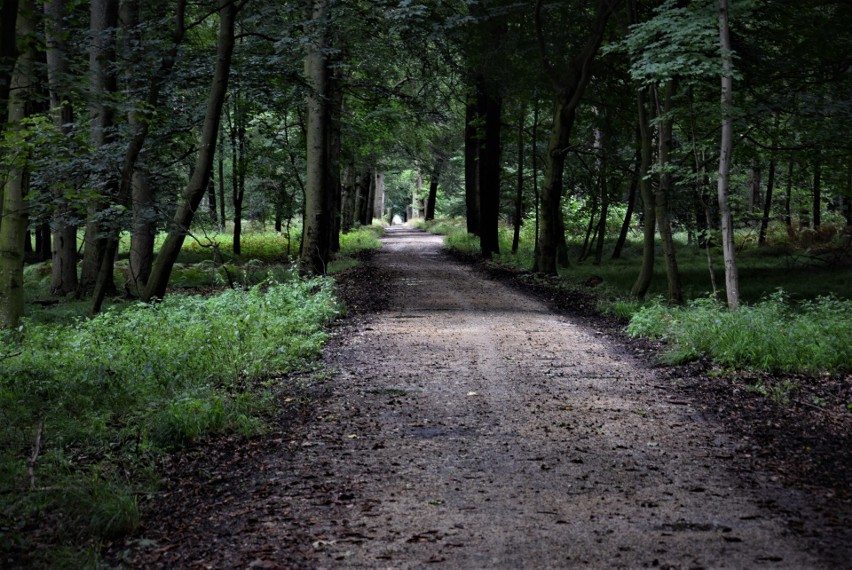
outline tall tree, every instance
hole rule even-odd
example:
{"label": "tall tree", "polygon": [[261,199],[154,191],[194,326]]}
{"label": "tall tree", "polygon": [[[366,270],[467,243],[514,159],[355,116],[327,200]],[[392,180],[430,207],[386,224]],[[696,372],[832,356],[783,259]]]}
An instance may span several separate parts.
{"label": "tall tree", "polygon": [[671,157],[673,138],[672,96],[675,88],[672,80],[661,89],[654,87],[655,98],[659,123],[657,130],[658,138],[658,158],[659,180],[655,195],[655,215],[661,240],[666,269],[668,288],[668,298],[671,303],[683,304],[683,295],[677,262],[670,211],[670,200],[674,190]]}
{"label": "tall tree", "polygon": [[[45,15],[45,29],[50,103],[56,125],[65,138],[71,136],[75,119],[71,91],[69,39],[70,31],[67,22],[70,12],[68,0],[50,0],[44,3]],[[77,265],[77,225],[72,221],[73,211],[66,196],[67,180],[54,181],[53,194],[56,209],[53,219],[53,244],[51,272],[51,294],[63,296],[76,291],[78,286]]]}
{"label": "tall tree", "polygon": [[[96,192],[102,198],[91,204],[84,239],[84,252],[78,291],[81,295],[94,290],[107,245],[106,235],[110,232],[108,204],[116,192],[116,178],[105,147],[115,140],[114,118],[115,112],[113,101],[117,88],[116,65],[116,32],[118,24],[119,0],[92,0],[90,7],[90,24],[91,42],[89,56],[90,94],[90,142],[96,153],[93,170],[96,183]],[[114,284],[110,281],[103,284],[108,290],[114,289]]]}
{"label": "tall tree", "polygon": [[329,0],[312,0],[310,7],[309,34],[310,39],[305,58],[305,76],[308,84],[306,133],[307,145],[307,164],[305,209],[300,270],[303,274],[325,275],[330,253],[330,230],[332,223],[329,182],[329,171],[330,167],[329,150],[330,101],[328,47],[327,42],[330,11]]}
{"label": "tall tree", "polygon": [[28,174],[29,144],[26,140],[26,128],[22,123],[27,116],[28,108],[33,99],[37,81],[35,69],[37,58],[34,39],[37,25],[36,4],[34,0],[20,0],[16,22],[16,35],[21,41],[21,51],[11,75],[6,130],[7,139],[18,140],[14,147],[19,151],[10,159],[10,170],[5,178],[2,200],[2,220],[0,224],[0,329],[17,327],[24,310],[23,268],[27,222],[27,215],[25,198],[28,191]]}
{"label": "tall tree", "polygon": [[547,152],[547,160],[544,181],[541,188],[541,228],[533,270],[544,274],[557,275],[558,250],[564,239],[564,227],[561,210],[565,161],[576,113],[586,88],[591,80],[591,65],[600,47],[608,20],[620,0],[599,0],[596,4],[596,12],[581,47],[561,70],[552,63],[544,28],[543,0],[537,0],[535,8],[535,24],[541,58],[553,88],[553,122]]}
{"label": "tall tree", "polygon": [[216,65],[209,93],[194,169],[171,223],[169,232],[155,260],[150,277],[143,294],[143,300],[162,298],[165,294],[171,273],[194,216],[206,191],[208,181],[212,171],[222,111],[228,87],[230,69],[235,40],[235,22],[238,11],[244,6],[247,0],[236,2],[232,0],[217,0],[217,4],[220,23],[217,42]]}
{"label": "tall tree", "polygon": [[[178,49],[184,37],[186,0],[179,0],[176,4],[172,44],[162,59],[159,68],[153,76],[141,109],[131,108],[128,114],[130,137],[121,163],[116,194],[113,198],[116,204],[124,210],[134,209],[133,223],[135,243],[130,248],[136,252],[131,257],[131,263],[135,262],[136,266],[131,265],[131,279],[139,289],[152,270],[148,264],[153,252],[153,237],[150,224],[150,209],[154,199],[144,173],[137,174],[137,162],[143,151],[150,127],[150,119],[145,114],[159,105],[161,92],[175,64]],[[93,293],[93,313],[99,312],[105,296],[114,286],[114,260],[117,255],[121,226],[115,222],[106,232],[101,260]],[[132,53],[138,43],[137,28],[139,24],[139,5],[135,2],[126,2],[123,6],[124,53]],[[133,84],[136,76],[131,76],[127,84]],[[134,208],[134,193],[137,201]]]}
{"label": "tall tree", "polygon": [[718,187],[718,199],[720,212],[727,302],[730,309],[735,311],[739,304],[739,289],[733,222],[728,200],[731,158],[733,143],[733,120],[732,116],[733,100],[733,68],[731,44],[729,30],[728,0],[718,0],[719,36],[723,69],[721,79],[721,103],[722,113]]}

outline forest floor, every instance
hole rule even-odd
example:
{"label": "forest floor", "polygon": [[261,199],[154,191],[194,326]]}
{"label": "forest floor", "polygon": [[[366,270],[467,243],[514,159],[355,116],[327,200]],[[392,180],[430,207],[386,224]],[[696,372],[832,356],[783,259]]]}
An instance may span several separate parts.
{"label": "forest floor", "polygon": [[817,377],[784,406],[743,388],[748,379],[710,377],[707,363],[668,368],[654,366],[655,344],[625,339],[618,324],[592,315],[587,299],[558,297],[545,283],[456,260],[441,249],[441,238],[407,228],[390,228],[381,250],[342,279],[339,287],[351,314],[336,324],[323,366],[326,372],[289,380],[300,390],[289,398],[276,431],[251,441],[225,437],[173,456],[164,467],[169,484],[146,504],[142,527],[133,535],[108,547],[106,560],[112,564],[143,568],[421,568],[551,568],[560,567],[619,568],[829,568],[846,566],[852,558],[852,432],[847,403],[850,377]]}

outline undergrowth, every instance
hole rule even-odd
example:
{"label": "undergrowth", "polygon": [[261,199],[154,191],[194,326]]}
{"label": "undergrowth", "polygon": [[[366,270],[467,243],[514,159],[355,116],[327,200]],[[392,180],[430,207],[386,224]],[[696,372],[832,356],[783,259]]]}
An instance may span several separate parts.
{"label": "undergrowth", "polygon": [[[138,522],[137,494],[151,489],[155,481],[155,457],[214,433],[254,434],[262,431],[282,387],[280,376],[305,365],[320,352],[324,339],[323,325],[339,311],[328,279],[300,280],[291,274],[286,282],[267,282],[249,289],[233,289],[208,297],[171,295],[157,305],[138,304],[67,325],[25,323],[0,349],[0,551],[23,565],[53,565],[55,557],[73,550],[66,545],[93,544],[132,529]],[[48,554],[33,550],[30,543],[51,543],[56,547]]]}
{"label": "undergrowth", "polygon": [[852,371],[852,354],[848,351],[852,343],[852,301],[826,296],[793,304],[784,292],[778,291],[759,303],[743,306],[731,312],[715,299],[704,298],[691,301],[684,307],[667,306],[659,298],[634,314],[627,328],[628,333],[634,336],[662,339],[671,342],[671,348],[663,354],[663,360],[672,363],[681,363],[703,356],[709,356],[720,366],[779,372]]}

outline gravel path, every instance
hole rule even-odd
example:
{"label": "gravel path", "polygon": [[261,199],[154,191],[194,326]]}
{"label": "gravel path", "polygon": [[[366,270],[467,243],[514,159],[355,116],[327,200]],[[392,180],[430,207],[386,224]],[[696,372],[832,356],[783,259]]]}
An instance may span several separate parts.
{"label": "gravel path", "polygon": [[731,466],[735,450],[721,426],[704,419],[687,401],[680,401],[649,371],[591,329],[551,313],[544,305],[499,283],[487,280],[441,253],[441,238],[404,228],[391,228],[373,263],[394,280],[388,309],[348,327],[330,348],[331,394],[320,403],[315,417],[274,451],[257,458],[250,471],[214,491],[223,494],[217,506],[199,510],[192,532],[206,537],[190,551],[162,544],[145,565],[214,567],[513,568],[826,568],[766,505],[752,477],[740,478]]}

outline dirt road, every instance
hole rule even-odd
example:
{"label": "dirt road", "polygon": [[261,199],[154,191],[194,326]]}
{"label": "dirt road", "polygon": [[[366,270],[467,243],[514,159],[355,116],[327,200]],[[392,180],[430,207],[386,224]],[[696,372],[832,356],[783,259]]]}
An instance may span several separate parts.
{"label": "dirt road", "polygon": [[730,467],[735,448],[722,427],[702,417],[688,402],[679,400],[652,373],[586,327],[549,312],[544,305],[496,282],[488,281],[441,253],[441,237],[393,227],[373,263],[394,282],[388,310],[348,327],[332,345],[327,360],[333,374],[329,396],[320,403],[314,417],[273,447],[235,464],[232,476],[219,476],[207,486],[215,498],[171,496],[169,501],[197,501],[181,527],[148,528],[146,542],[132,555],[137,565],[169,567],[198,567],[529,568],[803,568],[828,567],[765,506],[760,476],[742,480]]}

